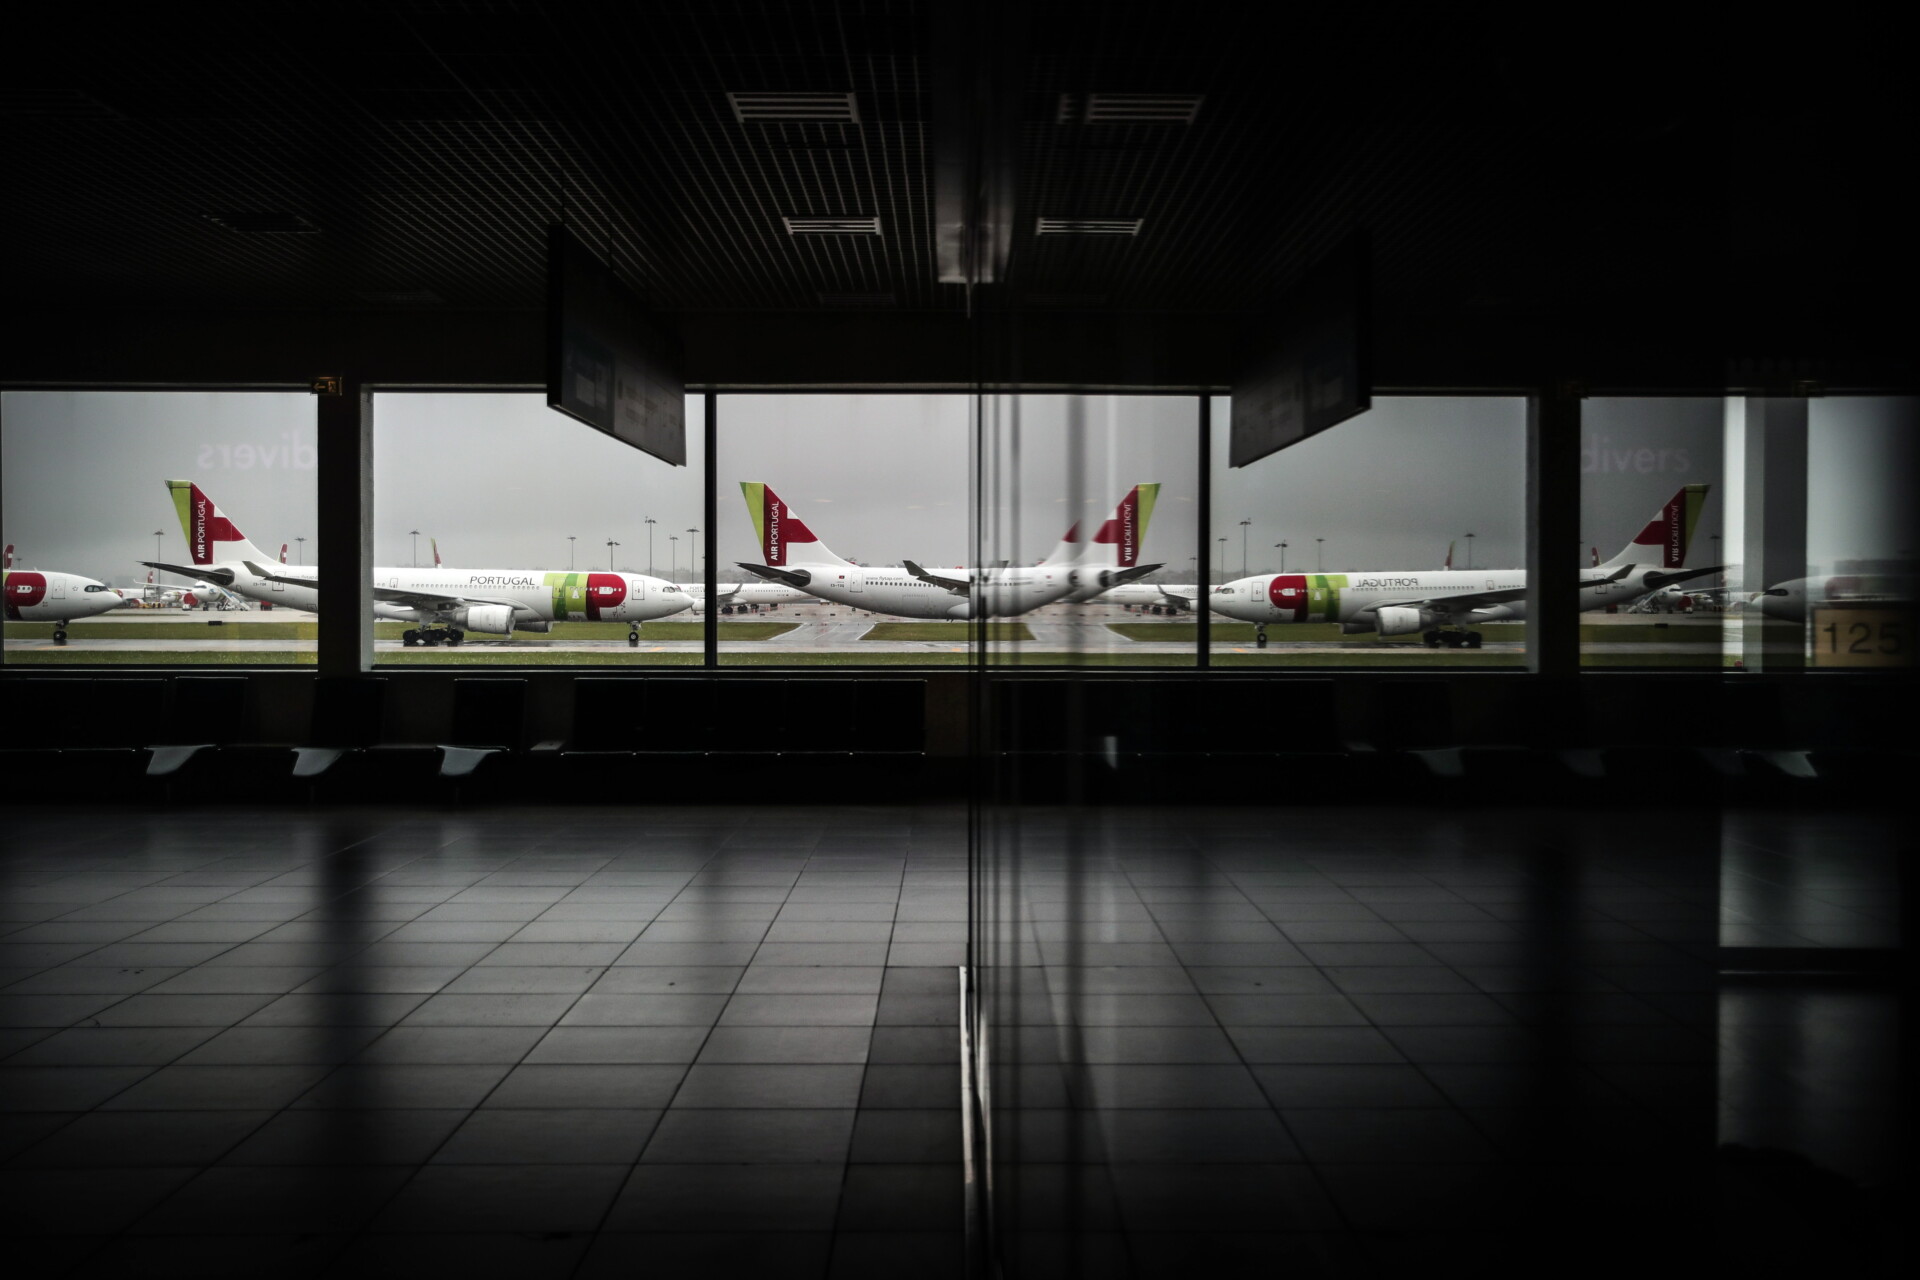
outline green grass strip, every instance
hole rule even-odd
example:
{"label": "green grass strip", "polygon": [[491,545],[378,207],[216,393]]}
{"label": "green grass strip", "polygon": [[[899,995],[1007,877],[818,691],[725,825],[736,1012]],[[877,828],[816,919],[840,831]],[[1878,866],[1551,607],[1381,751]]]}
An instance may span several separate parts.
{"label": "green grass strip", "polygon": [[[944,642],[963,647],[969,643],[976,624],[965,621],[927,621],[919,622],[875,623],[860,639],[870,641],[921,641]],[[1019,642],[1032,640],[1033,636],[1026,623],[1015,621],[992,621],[987,624],[987,637],[990,642]]]}

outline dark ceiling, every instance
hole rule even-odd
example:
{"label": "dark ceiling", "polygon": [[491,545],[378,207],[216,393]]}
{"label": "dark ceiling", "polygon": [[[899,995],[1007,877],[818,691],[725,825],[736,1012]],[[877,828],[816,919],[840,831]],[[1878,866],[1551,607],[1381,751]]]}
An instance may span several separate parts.
{"label": "dark ceiling", "polygon": [[[1575,318],[1587,334],[1639,327],[1728,356],[1812,356],[1908,346],[1876,308],[1912,281],[1911,208],[1903,181],[1912,91],[1892,33],[1831,7],[1792,32],[1739,34],[1614,13],[1525,22],[1476,6],[1328,7],[1053,1],[1004,8],[895,1],[604,5],[415,2],[373,7],[310,4],[45,10],[14,33],[16,59],[0,98],[7,162],[4,287],[16,310],[94,306],[373,312],[536,310],[542,303],[544,227],[564,218],[662,312],[960,313],[966,289],[941,282],[934,235],[934,89],[941,58],[994,62],[1014,129],[1010,247],[1002,282],[973,298],[986,310],[1224,313],[1262,307],[1349,229],[1365,228],[1375,248],[1376,308],[1384,334],[1514,333]],[[845,121],[742,121],[729,94],[835,94]],[[1137,235],[1035,234],[1041,219],[1138,220]],[[877,218],[878,233],[790,234],[786,218]],[[956,25],[987,33],[989,55],[941,36]],[[1144,107],[1169,119],[1106,123],[1106,112]],[[1105,95],[1171,95],[1142,104]]]}

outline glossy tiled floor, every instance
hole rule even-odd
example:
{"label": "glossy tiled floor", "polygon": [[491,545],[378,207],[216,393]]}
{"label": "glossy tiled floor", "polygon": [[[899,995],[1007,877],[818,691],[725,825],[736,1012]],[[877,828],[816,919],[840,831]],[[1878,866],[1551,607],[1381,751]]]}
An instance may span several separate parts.
{"label": "glossy tiled floor", "polygon": [[[959,810],[658,807],[483,812],[12,811],[0,870],[0,1204],[10,1252],[32,1275],[938,1277],[963,1271],[957,972],[967,948],[967,833]],[[1872,1274],[1903,1161],[1900,991],[1884,982],[1723,974],[1724,945],[1894,947],[1905,824],[1858,815],[1251,809],[987,810],[979,853],[991,1218],[1007,1276],[1396,1275],[1441,1264],[1493,1275],[1725,1264],[1750,1273]]]}
{"label": "glossy tiled floor", "polygon": [[869,1276],[958,1274],[962,1260],[957,976],[966,930],[964,815],[943,810],[586,809],[443,816],[382,811],[319,817],[233,811],[30,813],[8,824],[0,963],[0,1201],[12,1258],[31,1257],[33,1275]]}
{"label": "glossy tiled floor", "polygon": [[[1887,942],[1896,904],[1861,887],[1899,845],[1886,822],[1846,821],[1844,840],[1820,839],[1823,819],[1694,811],[1608,813],[1322,809],[1169,812],[1008,810],[989,813],[983,987],[991,1084],[993,1206],[1014,1277],[1216,1274],[1397,1275],[1442,1263],[1478,1274],[1564,1274],[1578,1266],[1704,1265],[1721,1250],[1715,1206],[1729,1166],[1767,1147],[1728,1203],[1773,1205],[1746,1228],[1752,1240],[1801,1209],[1796,1182],[1806,1162],[1868,1206],[1904,1151],[1884,1137],[1895,1114],[1895,1002],[1883,991],[1755,981],[1723,990],[1719,970],[1721,910],[1721,847],[1738,847],[1741,873],[1819,888],[1821,901],[1770,891],[1773,918],[1807,920],[1842,898],[1855,931],[1827,935]],[[1807,1237],[1835,1241],[1816,1211]]]}

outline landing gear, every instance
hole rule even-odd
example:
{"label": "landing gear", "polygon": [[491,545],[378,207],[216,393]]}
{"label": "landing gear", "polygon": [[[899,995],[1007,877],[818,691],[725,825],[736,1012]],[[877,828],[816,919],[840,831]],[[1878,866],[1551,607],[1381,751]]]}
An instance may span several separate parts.
{"label": "landing gear", "polygon": [[1483,647],[1484,636],[1476,631],[1443,631],[1435,629],[1423,633],[1422,639],[1427,648],[1436,649],[1442,646],[1452,649],[1479,649]]}
{"label": "landing gear", "polygon": [[627,642],[630,647],[637,647],[640,639],[640,633],[637,624],[630,628],[627,638]]}
{"label": "landing gear", "polygon": [[55,645],[60,646],[66,645],[68,641],[68,635],[64,627],[56,625],[52,635],[52,638]]}
{"label": "landing gear", "polygon": [[444,634],[443,643],[449,646],[458,646],[465,640],[465,633],[457,629],[449,629]]}
{"label": "landing gear", "polygon": [[451,646],[460,644],[465,638],[465,632],[452,628],[421,628],[403,630],[402,639],[404,647],[429,646],[440,644]]}
{"label": "landing gear", "polygon": [[417,629],[407,629],[402,633],[403,647],[414,647],[425,643],[422,637],[422,633]]}
{"label": "landing gear", "polygon": [[1256,648],[1265,648],[1268,642],[1268,638],[1264,626],[1257,626],[1255,640]]}

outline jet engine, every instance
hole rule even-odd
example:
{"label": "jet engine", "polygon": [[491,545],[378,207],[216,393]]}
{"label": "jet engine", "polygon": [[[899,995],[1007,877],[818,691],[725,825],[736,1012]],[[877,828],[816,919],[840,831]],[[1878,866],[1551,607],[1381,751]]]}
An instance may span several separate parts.
{"label": "jet engine", "polygon": [[1344,635],[1369,634],[1375,633],[1377,629],[1372,620],[1366,621],[1348,621],[1340,623],[1340,633]]}
{"label": "jet engine", "polygon": [[1389,606],[1378,609],[1375,613],[1379,635],[1388,636],[1416,633],[1435,625],[1434,616],[1429,612],[1416,608],[1400,606]]}
{"label": "jet engine", "polygon": [[514,608],[504,605],[477,605],[468,607],[460,615],[459,625],[466,629],[481,632],[510,635],[515,626]]}
{"label": "jet engine", "polygon": [[515,630],[536,633],[549,633],[552,629],[552,622],[547,620],[516,619],[513,625]]}

